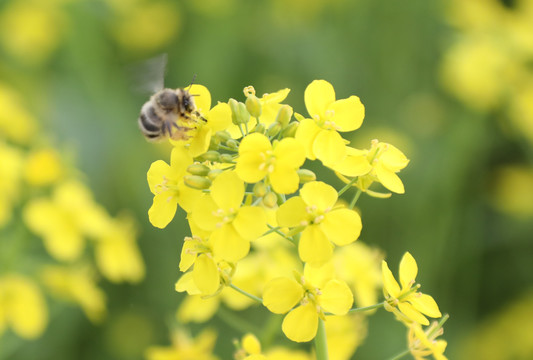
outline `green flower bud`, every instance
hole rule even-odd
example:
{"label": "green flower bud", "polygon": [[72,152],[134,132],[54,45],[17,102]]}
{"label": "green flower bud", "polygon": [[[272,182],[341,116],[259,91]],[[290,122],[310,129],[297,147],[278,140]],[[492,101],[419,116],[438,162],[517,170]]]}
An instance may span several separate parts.
{"label": "green flower bud", "polygon": [[223,130],[225,131],[218,131],[215,133],[215,137],[221,141],[219,142],[225,142],[232,138],[228,131]]}
{"label": "green flower bud", "polygon": [[252,133],[259,133],[264,134],[265,132],[265,125],[262,123],[258,123],[254,128],[252,131]]}
{"label": "green flower bud", "polygon": [[282,137],[294,137],[299,124],[298,122],[291,122],[293,123],[289,123],[287,127],[284,128],[282,132]]}
{"label": "green flower bud", "polygon": [[297,173],[299,177],[299,182],[301,183],[305,183],[313,181],[317,180],[316,179],[316,174],[310,170],[306,169],[299,169],[297,172]]}
{"label": "green flower bud", "polygon": [[188,175],[184,176],[184,183],[188,186],[195,189],[201,190],[208,189],[211,185],[211,180],[208,178],[203,176],[193,175]]}
{"label": "green flower bud", "polygon": [[219,162],[220,160],[220,153],[214,150],[210,150],[212,151],[208,151],[202,155],[201,156],[202,159],[213,162]]}
{"label": "green flower bud", "polygon": [[251,115],[252,116],[256,118],[259,118],[262,112],[262,105],[259,99],[254,95],[249,95],[246,100],[245,104],[248,111]]}
{"label": "green flower bud", "polygon": [[263,182],[259,182],[254,185],[253,190],[254,195],[259,198],[265,196],[265,195],[267,192],[267,187]]}
{"label": "green flower bud", "polygon": [[193,164],[192,164],[187,167],[187,172],[188,172],[193,175],[201,176],[205,176],[209,173],[210,169],[209,167],[203,164],[197,163]]}
{"label": "green flower bud", "polygon": [[226,146],[230,147],[232,149],[238,150],[239,145],[237,141],[233,139],[228,139],[230,140],[226,141]]}
{"label": "green flower bud", "polygon": [[223,172],[223,170],[221,169],[211,169],[207,176],[210,180],[214,180],[217,176]]}
{"label": "green flower bud", "polygon": [[250,118],[250,114],[246,108],[245,104],[239,102],[234,99],[229,99],[228,103],[232,111],[232,120],[233,124],[237,125],[246,123],[248,122]]}
{"label": "green flower bud", "polygon": [[233,158],[232,155],[228,154],[221,154],[220,159],[221,162],[226,163],[231,163],[233,162]]}
{"label": "green flower bud", "polygon": [[282,127],[286,127],[289,123],[293,113],[293,109],[289,105],[283,104],[280,108],[276,117],[276,122],[280,124],[281,124]]}
{"label": "green flower bud", "polygon": [[265,207],[266,206],[268,208],[274,208],[277,206],[277,202],[278,198],[276,194],[272,192],[269,192],[264,196],[262,200]]}
{"label": "green flower bud", "polygon": [[268,130],[267,134],[269,137],[273,137],[277,135],[278,135],[282,128],[282,126],[280,123],[276,122],[272,123],[274,124],[271,124]]}

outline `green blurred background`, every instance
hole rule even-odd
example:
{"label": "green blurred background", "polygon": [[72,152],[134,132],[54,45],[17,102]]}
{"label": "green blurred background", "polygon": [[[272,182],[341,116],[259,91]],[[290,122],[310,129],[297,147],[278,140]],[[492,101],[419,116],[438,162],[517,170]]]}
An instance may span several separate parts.
{"label": "green blurred background", "polygon": [[[411,252],[418,261],[421,290],[434,296],[442,312],[451,314],[443,336],[448,342],[447,356],[452,359],[487,359],[481,349],[504,347],[506,359],[533,359],[533,315],[510,311],[521,301],[533,305],[530,294],[533,287],[533,188],[532,113],[521,114],[527,119],[520,123],[512,120],[513,99],[526,85],[503,81],[490,105],[477,106],[475,89],[472,102],[453,86],[462,84],[442,68],[453,47],[466,38],[496,39],[503,52],[520,63],[520,75],[512,79],[532,79],[533,59],[527,40],[521,53],[506,37],[506,26],[513,22],[512,15],[526,12],[533,23],[531,7],[523,5],[529,1],[471,1],[487,12],[461,9],[454,14],[452,1],[406,0],[282,0],[260,1],[230,0],[183,1],[101,0],[87,1],[65,0],[42,1],[4,0],[0,4],[0,81],[19,91],[28,110],[36,116],[51,143],[73,156],[97,200],[113,214],[125,209],[135,216],[140,230],[139,242],[146,265],[146,278],[139,285],[102,285],[109,297],[107,322],[93,326],[76,307],[52,309],[51,321],[45,334],[36,341],[23,341],[8,333],[0,339],[0,359],[141,359],[146,346],[169,343],[169,330],[182,295],[174,292],[182,239],[189,233],[182,211],[164,231],[151,226],[146,215],[152,199],[146,181],[146,171],[157,158],[168,161],[169,147],[145,142],[136,125],[139,109],[150,94],[136,91],[135,83],[144,77],[141,62],[164,53],[169,54],[164,84],[169,87],[185,87],[193,80],[209,88],[214,101],[243,100],[242,88],[252,84],[259,94],[291,88],[287,103],[304,115],[303,90],[313,79],[325,79],[334,85],[338,99],[358,94],[367,110],[362,128],[351,135],[355,147],[368,147],[371,139],[389,142],[401,149],[412,162],[401,174],[407,193],[384,200],[362,197],[359,203],[364,225],[361,239],[384,250],[393,272],[405,250]],[[383,310],[369,318],[368,338],[353,356],[358,359],[386,359],[406,348],[405,329]],[[241,335],[216,318],[213,322],[220,333],[216,348],[222,359],[230,359],[232,339]],[[521,181],[513,182],[503,169],[518,169]],[[489,329],[499,329],[502,338],[497,345]],[[491,13],[508,14],[500,25]],[[339,185],[329,172],[317,175]],[[523,36],[533,38],[533,30],[525,26]],[[480,93],[489,86],[479,80]],[[194,333],[205,325],[190,325]],[[471,74],[484,66],[472,66]],[[251,322],[260,322],[249,312]],[[470,61],[466,55],[459,63]]]}

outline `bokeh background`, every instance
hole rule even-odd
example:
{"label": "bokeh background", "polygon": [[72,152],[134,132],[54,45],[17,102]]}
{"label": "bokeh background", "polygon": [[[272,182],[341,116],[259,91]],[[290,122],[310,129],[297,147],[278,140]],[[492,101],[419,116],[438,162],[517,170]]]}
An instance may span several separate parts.
{"label": "bokeh background", "polygon": [[[0,227],[0,277],[14,273],[23,274],[41,287],[43,281],[32,264],[51,262],[38,237],[24,227],[23,210],[26,203],[43,191],[24,183],[15,190],[8,183],[10,167],[6,158],[23,158],[45,148],[62,160],[63,176],[82,180],[94,199],[114,219],[126,213],[133,226],[145,269],[144,278],[123,282],[104,277],[97,284],[107,297],[107,316],[103,322],[91,322],[74,302],[48,300],[50,322],[40,337],[29,341],[6,329],[0,339],[0,359],[142,359],[148,345],[166,345],[182,295],[174,291],[182,239],[189,233],[182,213],[164,230],[155,229],[148,222],[147,211],[152,202],[145,175],[152,161],[169,158],[169,146],[146,143],[135,124],[141,106],[149,95],[138,86],[159,75],[145,66],[147,60],[168,53],[165,83],[167,87],[185,87],[194,79],[210,89],[214,101],[243,100],[242,88],[252,84],[259,94],[291,88],[287,102],[304,115],[303,90],[313,79],[326,79],[334,85],[338,99],[358,94],[367,109],[363,127],[350,135],[355,147],[367,148],[373,138],[394,144],[412,160],[401,174],[407,193],[384,200],[362,197],[359,202],[364,226],[361,239],[383,251],[393,268],[406,250],[418,260],[421,290],[432,295],[450,319],[444,327],[449,359],[533,359],[533,84],[533,3],[528,0],[328,0],[281,0],[259,1],[231,0],[178,1],[162,0],[5,0],[0,3],[0,143],[1,199],[6,219]],[[406,348],[405,329],[382,310],[370,317],[367,338],[352,358],[384,360]],[[216,348],[220,358],[231,359],[232,339],[241,335],[221,318],[210,322],[220,333]],[[261,319],[245,312],[248,321],[261,325]],[[190,324],[191,331],[196,334],[204,325]],[[334,181],[331,174],[317,174]]]}

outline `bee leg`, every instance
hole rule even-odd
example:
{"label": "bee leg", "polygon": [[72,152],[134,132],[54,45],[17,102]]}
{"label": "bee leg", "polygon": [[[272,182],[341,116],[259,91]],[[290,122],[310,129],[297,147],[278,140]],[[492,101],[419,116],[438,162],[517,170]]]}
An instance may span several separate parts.
{"label": "bee leg", "polygon": [[170,137],[174,140],[187,140],[191,138],[192,136],[188,134],[188,132],[195,129],[196,128],[192,128],[176,125],[178,124],[174,124],[175,130]]}
{"label": "bee leg", "polygon": [[204,122],[207,122],[207,119],[204,117],[203,117],[201,113],[197,111],[194,111],[193,113],[196,117],[200,119]]}

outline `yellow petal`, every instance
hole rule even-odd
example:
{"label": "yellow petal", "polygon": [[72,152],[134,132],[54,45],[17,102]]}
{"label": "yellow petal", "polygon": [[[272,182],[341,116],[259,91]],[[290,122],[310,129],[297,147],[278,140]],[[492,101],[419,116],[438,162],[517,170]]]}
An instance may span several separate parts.
{"label": "yellow petal", "polygon": [[194,206],[191,216],[191,220],[196,226],[202,230],[207,231],[212,231],[216,229],[217,225],[222,219],[219,217],[215,216],[218,207],[210,195],[204,193],[197,201],[197,202]]}
{"label": "yellow petal", "polygon": [[417,274],[418,270],[416,261],[409,252],[406,252],[401,259],[399,273],[400,278],[400,282],[402,289],[408,289],[414,284]]}
{"label": "yellow petal", "polygon": [[398,305],[398,309],[408,318],[412,321],[419,323],[423,325],[429,325],[429,320],[424,316],[409,303],[405,302],[400,302]]}
{"label": "yellow petal", "polygon": [[225,210],[231,210],[235,211],[240,208],[242,200],[244,196],[245,187],[243,182],[234,171],[225,171],[217,176],[213,182],[211,188],[211,195],[218,208]]}
{"label": "yellow petal", "polygon": [[346,283],[342,281],[333,279],[335,280],[330,280],[322,290],[322,293],[319,297],[320,305],[323,309],[336,315],[342,315],[346,314],[351,307],[353,303],[353,295],[351,291]]}
{"label": "yellow petal", "polygon": [[193,278],[193,272],[187,272],[181,276],[175,284],[175,290],[178,292],[182,292],[186,291],[189,295],[199,295],[200,291],[197,286]]}
{"label": "yellow petal", "polygon": [[154,226],[161,229],[166,227],[170,222],[173,218],[177,209],[178,199],[174,191],[165,191],[154,196],[152,205],[148,212],[149,218],[150,223]]}
{"label": "yellow petal", "polygon": [[317,136],[321,130],[312,119],[303,119],[299,124],[295,135],[295,139],[301,143],[304,147],[306,155],[306,157],[312,160],[317,159],[313,151],[313,145]]}
{"label": "yellow petal", "polygon": [[317,116],[321,117],[324,116],[325,112],[329,105],[335,101],[335,92],[333,86],[328,82],[324,80],[316,80],[308,85],[305,91],[304,96],[305,105],[309,114],[313,117]]}
{"label": "yellow petal", "polygon": [[393,172],[384,168],[382,164],[378,164],[375,168],[376,175],[378,179],[382,185],[391,191],[399,194],[403,194],[405,192],[403,183],[399,177]]}
{"label": "yellow petal", "polygon": [[159,160],[152,163],[147,173],[147,179],[150,189],[150,190],[154,195],[161,191],[160,187],[163,182],[165,177],[167,177],[170,172],[170,166],[162,160]]}
{"label": "yellow petal", "polygon": [[219,296],[204,298],[198,295],[188,295],[180,304],[176,316],[178,320],[183,323],[193,322],[200,323],[207,321],[216,313],[220,303],[220,298]]}
{"label": "yellow petal", "polygon": [[350,147],[347,147],[347,156],[334,166],[334,170],[346,176],[360,176],[364,175],[368,173],[372,170],[372,165],[367,161],[366,153],[360,150],[354,149]]}
{"label": "yellow petal", "polygon": [[188,214],[192,211],[195,205],[203,194],[201,190],[194,189],[190,187],[185,185],[183,179],[178,183],[178,190],[179,188],[178,197],[178,203]]}
{"label": "yellow petal", "polygon": [[263,179],[267,174],[267,169],[261,167],[265,160],[261,153],[257,152],[248,152],[240,155],[237,161],[236,168],[235,170],[238,176],[244,181],[250,183],[255,183]]}
{"label": "yellow petal", "polygon": [[[212,136],[213,130],[209,126],[201,125],[195,131],[194,137],[191,139],[188,149],[190,157],[197,157],[203,154],[208,150]],[[181,140],[176,141],[181,143]]]}
{"label": "yellow petal", "polygon": [[406,157],[400,150],[393,146],[389,144],[384,144],[386,147],[386,151],[383,152],[380,157],[380,162],[382,162],[385,167],[391,171],[397,172],[404,168],[408,165],[409,161]]}
{"label": "yellow petal", "polygon": [[273,172],[269,174],[269,178],[273,189],[276,193],[283,194],[291,194],[297,191],[299,187],[299,177],[297,171],[292,167],[284,166],[280,164],[275,167]]}
{"label": "yellow petal", "polygon": [[191,84],[190,88],[186,88],[193,97],[197,110],[202,114],[207,114],[210,108],[211,104],[211,95],[209,91],[205,86],[198,84]]}
{"label": "yellow petal", "polygon": [[276,166],[282,165],[296,169],[300,167],[304,162],[306,157],[304,148],[300,142],[293,138],[285,138],[278,143],[274,149],[274,154],[276,158]]}
{"label": "yellow petal", "polygon": [[242,259],[248,254],[250,247],[250,241],[242,238],[231,224],[226,224],[212,233],[211,239],[213,246],[213,252],[215,256],[231,262],[235,262]]}
{"label": "yellow petal", "polygon": [[296,196],[291,198],[284,203],[280,206],[276,213],[278,225],[282,227],[295,227],[300,226],[304,223],[301,223],[306,220],[307,216],[306,208],[307,206],[303,200],[300,196]]}
{"label": "yellow petal", "polygon": [[433,298],[430,295],[418,293],[411,296],[410,295],[408,300],[415,308],[417,310],[432,318],[438,318],[442,316],[437,304]]}
{"label": "yellow petal", "polygon": [[338,197],[337,192],[333,187],[323,182],[319,181],[314,181],[305,184],[300,191],[300,194],[304,202],[309,206],[315,205],[319,211],[324,211],[332,209],[336,202]]}
{"label": "yellow petal", "polygon": [[219,103],[209,111],[208,117],[208,121],[207,125],[211,128],[214,133],[218,131],[226,130],[232,123],[231,110],[230,106],[226,103]]}
{"label": "yellow petal", "polygon": [[344,208],[332,211],[326,214],[323,221],[320,224],[321,227],[328,239],[337,245],[341,246],[349,244],[358,239],[362,229],[362,222],[359,214],[355,211]]}
{"label": "yellow petal", "polygon": [[333,110],[334,114],[333,119],[332,119],[335,124],[338,131],[346,132],[358,129],[362,124],[365,114],[365,109],[358,96],[350,96],[349,98],[336,101],[334,103],[330,104],[328,110]]}
{"label": "yellow petal", "polygon": [[330,259],[333,253],[333,246],[331,243],[317,225],[310,225],[302,233],[299,243],[298,249],[300,258],[303,262],[307,262],[314,266],[320,266]]}
{"label": "yellow petal", "polygon": [[298,307],[285,316],[282,325],[282,330],[289,339],[296,342],[306,342],[312,340],[316,334],[318,326],[318,315],[314,304],[310,302],[310,303]]}
{"label": "yellow petal", "polygon": [[186,148],[182,146],[174,146],[171,152],[171,160],[170,165],[172,172],[171,177],[176,180],[184,176],[186,172],[187,167],[192,164],[193,160],[191,156]]}
{"label": "yellow petal", "polygon": [[218,268],[213,259],[209,257],[205,254],[200,254],[195,262],[193,273],[193,278],[196,285],[203,295],[209,295],[213,294],[217,291],[220,284],[220,280]]}
{"label": "yellow petal", "polygon": [[180,271],[184,272],[188,270],[194,263],[196,259],[197,255],[197,254],[193,251],[196,245],[196,241],[184,241],[182,248],[179,266],[180,270]]}
{"label": "yellow petal", "polygon": [[317,135],[314,141],[312,150],[314,155],[323,162],[325,166],[333,166],[344,158],[346,154],[346,146],[344,140],[336,130],[328,130],[322,129]]}
{"label": "yellow petal", "polygon": [[382,278],[383,282],[384,292],[394,298],[398,298],[400,296],[401,290],[399,285],[395,279],[386,262],[383,259],[382,264]]}
{"label": "yellow petal", "polygon": [[265,212],[263,208],[258,207],[254,206],[246,206],[239,209],[239,210],[233,222],[233,226],[240,236],[249,241],[254,240],[260,237],[268,229],[267,224],[267,217]]}
{"label": "yellow petal", "polygon": [[253,133],[246,136],[241,142],[239,149],[239,154],[241,155],[249,152],[258,153],[265,152],[272,149],[272,146],[269,139],[264,135],[260,133]]}
{"label": "yellow petal", "polygon": [[281,277],[282,278],[276,278],[267,283],[263,295],[263,304],[272,312],[278,314],[283,314],[287,312],[297,305],[302,298],[304,293],[304,291],[301,285],[293,279]]}

